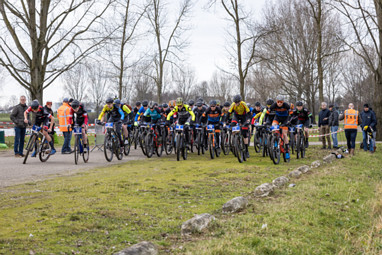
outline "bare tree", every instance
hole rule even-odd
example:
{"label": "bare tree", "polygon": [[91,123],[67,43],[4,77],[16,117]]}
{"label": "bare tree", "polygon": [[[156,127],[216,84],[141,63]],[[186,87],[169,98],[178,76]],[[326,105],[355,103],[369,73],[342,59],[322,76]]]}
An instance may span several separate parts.
{"label": "bare tree", "polygon": [[78,64],[74,67],[66,72],[61,76],[61,80],[63,81],[65,90],[69,95],[71,97],[80,101],[80,102],[84,100],[86,98],[84,98],[87,94],[86,92],[88,83],[87,82],[88,77],[87,76],[87,69],[85,65],[80,63],[81,64]]}
{"label": "bare tree", "polygon": [[156,85],[157,99],[160,103],[162,98],[162,93],[164,90],[165,64],[168,62],[174,64],[174,59],[178,61],[175,62],[182,62],[179,54],[187,45],[187,41],[185,40],[184,33],[189,29],[183,23],[185,22],[191,10],[192,4],[192,0],[182,0],[180,3],[180,7],[175,20],[174,24],[170,25],[166,18],[170,13],[168,9],[166,9],[166,2],[161,0],[148,0],[147,17],[151,25],[153,34],[156,42],[155,52],[153,58],[153,62],[155,70],[150,76],[154,81]]}
{"label": "bare tree", "polygon": [[109,78],[106,71],[101,63],[97,62],[92,62],[94,63],[89,63],[86,65],[88,76],[89,85],[88,88],[89,98],[92,103],[94,103],[96,110],[97,116],[100,112],[100,110],[106,99],[109,85]]}
{"label": "bare tree", "polygon": [[230,101],[233,90],[234,85],[234,81],[232,80],[232,76],[227,74],[223,72],[219,72],[215,71],[213,75],[208,87],[208,95],[215,98],[220,100],[221,102]]}
{"label": "bare tree", "polygon": [[195,71],[189,67],[183,67],[177,68],[177,67],[173,69],[172,74],[172,79],[175,87],[174,90],[176,94],[183,98],[184,101],[188,101],[190,98],[191,100],[192,90],[195,86],[196,82]]}
{"label": "bare tree", "polygon": [[232,46],[227,49],[231,63],[231,64],[235,66],[235,72],[232,72],[225,70],[225,72],[229,73],[236,78],[240,85],[240,93],[244,101],[246,96],[245,89],[246,79],[252,66],[259,62],[261,59],[257,58],[256,53],[257,52],[256,48],[258,41],[265,35],[269,33],[256,27],[254,21],[250,18],[254,16],[250,11],[249,12],[247,7],[242,4],[240,4],[238,0],[210,0],[210,6],[221,4],[233,26],[229,28],[228,33],[233,42]]}
{"label": "bare tree", "polygon": [[112,0],[103,0],[99,1],[91,0],[38,1],[32,0],[13,1],[9,0],[0,0],[0,11],[4,27],[0,31],[0,62],[18,83],[30,92],[32,98],[36,98],[42,101],[43,91],[50,85],[63,73],[68,70],[85,57],[95,51],[104,38],[99,38],[96,26],[110,5]]}
{"label": "bare tree", "polygon": [[[374,0],[372,6],[367,2],[359,0],[335,0],[335,4],[333,5],[345,19],[344,25],[348,27],[348,29],[352,31],[352,35],[345,38],[343,38],[346,45],[362,58],[370,70],[373,74],[374,78],[375,95],[374,96],[374,109],[379,120],[382,120],[382,53],[381,49],[382,45],[382,2],[379,0]],[[377,125],[377,139],[382,140],[382,125]]]}

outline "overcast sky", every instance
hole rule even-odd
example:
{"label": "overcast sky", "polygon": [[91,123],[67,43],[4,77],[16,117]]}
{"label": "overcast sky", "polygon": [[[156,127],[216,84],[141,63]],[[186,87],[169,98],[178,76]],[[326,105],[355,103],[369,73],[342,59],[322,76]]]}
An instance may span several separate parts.
{"label": "overcast sky", "polygon": [[[209,81],[217,66],[224,66],[227,64],[224,44],[227,42],[225,29],[227,26],[227,21],[223,19],[225,14],[220,5],[216,8],[209,10],[204,9],[207,0],[195,0],[195,4],[193,10],[192,17],[189,21],[193,27],[190,38],[190,45],[186,52],[188,57],[188,63],[195,69],[198,82],[206,80]],[[8,102],[10,96],[15,95],[18,97],[23,94],[26,94],[25,89],[20,86],[12,78],[6,78],[1,82],[0,105]],[[48,100],[57,101],[61,99],[65,94],[61,84],[58,80],[44,91],[44,101]],[[253,10],[254,14],[258,20],[261,14],[261,10],[264,6],[265,0],[240,0],[240,3]],[[168,2],[177,1],[171,0]]]}

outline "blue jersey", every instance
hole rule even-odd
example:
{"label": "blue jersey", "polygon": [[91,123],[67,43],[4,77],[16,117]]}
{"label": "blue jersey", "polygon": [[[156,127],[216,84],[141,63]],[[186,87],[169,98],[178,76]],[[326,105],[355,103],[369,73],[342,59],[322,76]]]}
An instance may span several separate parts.
{"label": "blue jersey", "polygon": [[158,120],[162,117],[161,115],[156,108],[152,111],[150,111],[152,110],[148,108],[144,114],[144,116],[149,117],[151,117],[151,120],[155,120],[154,121]]}
{"label": "blue jersey", "polygon": [[138,121],[139,116],[145,113],[145,110],[143,106],[141,106],[141,107],[138,111],[135,117],[135,121]]}

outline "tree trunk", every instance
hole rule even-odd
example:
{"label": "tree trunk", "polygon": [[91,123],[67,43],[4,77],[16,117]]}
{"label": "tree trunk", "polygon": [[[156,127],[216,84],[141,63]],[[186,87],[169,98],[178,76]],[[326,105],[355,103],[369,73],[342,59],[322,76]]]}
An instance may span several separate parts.
{"label": "tree trunk", "polygon": [[381,49],[382,45],[382,5],[381,0],[374,0],[374,1],[376,12],[378,23],[379,47],[378,65],[375,76],[375,97],[374,110],[376,114],[377,121],[379,121],[379,124],[377,126],[377,140],[381,141],[382,139],[382,122],[381,124],[382,118],[382,53]]}
{"label": "tree trunk", "polygon": [[318,5],[317,16],[316,20],[317,24],[318,41],[317,50],[317,66],[318,70],[319,94],[319,100],[320,102],[324,102],[323,88],[323,77],[322,58],[322,26],[321,21],[322,11],[321,0],[317,0]]}

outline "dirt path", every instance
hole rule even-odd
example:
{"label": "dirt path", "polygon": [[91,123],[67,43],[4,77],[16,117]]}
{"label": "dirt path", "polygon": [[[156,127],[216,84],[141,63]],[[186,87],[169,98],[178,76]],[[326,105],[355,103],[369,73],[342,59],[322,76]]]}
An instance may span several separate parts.
{"label": "dirt path", "polygon": [[102,167],[114,164],[124,163],[131,160],[144,159],[144,157],[141,150],[136,150],[132,149],[128,157],[124,156],[122,160],[118,160],[114,156],[112,162],[107,162],[102,151],[94,151],[90,154],[89,163],[84,163],[81,157],[78,165],[74,165],[74,154],[69,154],[63,155],[59,152],[49,158],[48,162],[43,163],[37,158],[32,158],[28,157],[26,164],[23,164],[23,158],[15,158],[13,152],[9,150],[0,152],[0,188],[22,183],[41,180],[60,176],[71,175],[81,171],[92,169],[98,167]]}

